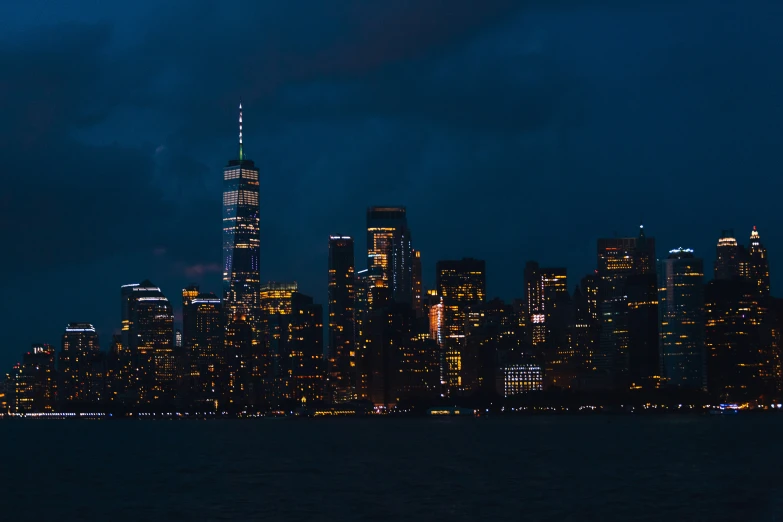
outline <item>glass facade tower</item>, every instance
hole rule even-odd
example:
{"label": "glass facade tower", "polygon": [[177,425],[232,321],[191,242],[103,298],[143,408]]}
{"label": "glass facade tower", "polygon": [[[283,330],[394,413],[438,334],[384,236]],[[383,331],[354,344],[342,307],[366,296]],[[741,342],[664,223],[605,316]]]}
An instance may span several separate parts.
{"label": "glass facade tower", "polygon": [[259,172],[253,161],[246,158],[243,151],[242,134],[242,106],[240,102],[239,111],[239,150],[238,159],[232,159],[224,169],[223,212],[223,279],[225,312],[229,320],[240,316],[253,317],[257,312],[260,283],[259,276],[260,248]]}

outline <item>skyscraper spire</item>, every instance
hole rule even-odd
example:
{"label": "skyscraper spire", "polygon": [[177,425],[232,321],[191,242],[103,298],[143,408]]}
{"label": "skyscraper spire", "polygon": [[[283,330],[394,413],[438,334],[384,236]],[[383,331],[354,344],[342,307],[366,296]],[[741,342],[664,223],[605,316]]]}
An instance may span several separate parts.
{"label": "skyscraper spire", "polygon": [[242,128],[243,124],[242,111],[242,103],[240,97],[239,110],[239,119],[238,124],[239,122],[239,160],[242,161],[243,159],[243,141]]}

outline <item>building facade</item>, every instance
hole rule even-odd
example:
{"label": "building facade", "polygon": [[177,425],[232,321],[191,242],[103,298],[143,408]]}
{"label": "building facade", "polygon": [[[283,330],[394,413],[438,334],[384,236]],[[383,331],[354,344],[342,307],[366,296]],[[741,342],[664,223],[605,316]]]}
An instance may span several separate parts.
{"label": "building facade", "polygon": [[254,162],[246,157],[243,150],[242,127],[242,106],[240,102],[239,111],[239,146],[238,157],[229,161],[223,172],[223,271],[224,309],[228,322],[242,316],[252,322],[258,310],[260,246],[259,170],[255,166]]}
{"label": "building facade", "polygon": [[331,236],[329,240],[328,283],[328,354],[330,399],[337,403],[358,399],[357,388],[355,298],[355,284],[354,239],[348,236]]}
{"label": "building facade", "polygon": [[149,280],[126,285],[121,288],[122,304],[122,344],[132,359],[135,373],[132,383],[137,402],[141,404],[148,404],[173,401],[179,387],[178,367],[174,347],[173,311],[171,304],[163,292]]}
{"label": "building facade", "polygon": [[411,234],[408,227],[406,207],[370,207],[367,211],[367,244],[368,268],[380,267],[384,282],[390,288],[392,297],[397,302],[411,304],[413,299],[413,251],[411,243]]}
{"label": "building facade", "polygon": [[679,248],[669,252],[668,258],[659,262],[658,273],[658,287],[659,291],[658,304],[660,327],[659,341],[661,373],[664,384],[671,387],[707,390],[706,357],[704,339],[704,310],[703,261],[699,258],[694,257],[692,250]]}
{"label": "building facade", "polygon": [[[624,388],[630,385],[632,381],[630,374],[631,362],[631,340],[629,334],[629,319],[628,282],[630,277],[635,276],[649,277],[655,273],[655,240],[645,235],[644,228],[640,226],[638,237],[614,238],[601,238],[597,243],[598,310],[600,327],[600,336],[598,348],[593,359],[597,377],[603,380],[601,387]],[[648,338],[654,337],[647,332],[637,332],[637,336]],[[653,321],[652,327],[657,328],[657,321]],[[654,288],[654,275],[651,279]]]}
{"label": "building facade", "polygon": [[104,380],[103,359],[100,352],[98,335],[93,325],[88,323],[68,323],[62,338],[62,347],[58,357],[57,366],[58,378],[58,402],[62,408],[69,409],[88,404],[102,401],[104,396]]}
{"label": "building facade", "polygon": [[484,261],[470,258],[459,260],[438,261],[436,265],[436,283],[438,294],[442,299],[443,309],[444,378],[447,392],[460,394],[473,392],[477,385],[477,354],[470,351],[465,339],[466,320],[468,307],[483,304],[486,298],[486,270]]}

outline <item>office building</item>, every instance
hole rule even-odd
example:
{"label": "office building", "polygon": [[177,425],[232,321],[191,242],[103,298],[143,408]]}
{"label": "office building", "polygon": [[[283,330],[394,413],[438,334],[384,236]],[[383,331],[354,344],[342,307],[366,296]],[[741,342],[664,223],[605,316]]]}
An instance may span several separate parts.
{"label": "office building", "polygon": [[103,372],[101,368],[102,360],[100,352],[98,335],[93,325],[88,323],[68,323],[62,338],[62,347],[57,360],[58,384],[57,389],[58,401],[62,408],[69,409],[78,405],[99,402],[103,399]]}
{"label": "office building", "polygon": [[540,366],[533,364],[513,364],[502,367],[502,392],[504,397],[511,397],[530,392],[541,391],[543,388],[543,376]]}
{"label": "office building", "polygon": [[716,248],[716,257],[714,267],[714,279],[719,280],[729,280],[737,278],[748,278],[748,261],[747,252],[744,247],[737,242],[733,229],[722,230],[721,236],[718,240]]}
{"label": "office building", "polygon": [[323,307],[319,304],[315,304],[312,297],[297,292],[292,295],[292,312],[290,316],[290,336],[288,341],[287,358],[287,377],[290,381],[290,396],[286,397],[297,403],[306,404],[324,400],[324,390],[326,367],[323,346]]}
{"label": "office building", "polygon": [[658,287],[659,291],[658,306],[660,322],[660,357],[661,375],[666,386],[672,387],[707,390],[706,358],[704,340],[704,309],[703,264],[702,259],[694,257],[692,250],[679,248],[669,252],[668,258],[659,262],[658,271]]}
{"label": "office building", "polygon": [[[596,381],[593,386],[625,388],[632,384],[631,372],[631,339],[629,333],[629,314],[628,281],[633,276],[643,276],[630,282],[637,285],[636,294],[643,299],[645,291],[650,288],[647,282],[651,280],[654,288],[655,258],[655,240],[646,236],[643,226],[640,226],[638,237],[614,238],[602,238],[597,241],[597,264],[600,334],[599,346],[593,361],[596,371],[595,378],[604,380],[600,385]],[[646,331],[636,332],[636,337],[651,339],[655,335]],[[657,330],[657,320],[650,325]]]}
{"label": "office building", "polygon": [[380,267],[385,285],[390,289],[392,298],[397,302],[411,304],[413,297],[413,250],[411,244],[411,234],[408,227],[406,211],[406,207],[370,207],[367,211],[367,244],[368,268],[375,267]]}
{"label": "office building", "polygon": [[769,262],[766,249],[761,242],[757,228],[754,226],[751,233],[750,244],[748,251],[748,276],[752,282],[757,288],[762,299],[767,299],[770,295],[770,283]]}
{"label": "office building", "polygon": [[122,304],[122,332],[121,345],[126,347],[133,361],[135,376],[133,383],[138,403],[143,404],[166,402],[172,402],[179,387],[177,365],[174,348],[173,314],[171,303],[158,287],[148,280],[139,283],[125,285],[121,288]]}
{"label": "office building", "polygon": [[424,307],[425,303],[425,297],[423,283],[421,252],[417,250],[414,250],[412,258],[413,262],[412,269],[413,302],[414,312],[418,318],[425,317]]}
{"label": "office building", "polygon": [[254,162],[245,156],[243,148],[243,134],[242,106],[240,102],[239,109],[239,136],[238,157],[229,161],[223,172],[223,268],[224,311],[228,322],[242,316],[252,322],[258,308],[260,247],[259,171],[255,166]]}
{"label": "office building", "polygon": [[757,287],[749,279],[736,277],[729,279],[714,279],[707,284],[704,291],[705,329],[705,346],[707,361],[707,389],[722,400],[747,400],[757,398],[768,391],[769,377],[773,370],[769,364],[769,358],[766,352],[767,344],[763,342],[762,321],[764,313],[760,303]]}
{"label": "office building", "polygon": [[368,329],[370,314],[380,306],[385,306],[389,295],[389,289],[383,278],[382,269],[379,265],[357,272],[355,282],[355,321],[356,369],[356,388],[357,398],[364,400],[369,400],[369,362],[368,346],[370,342]]}
{"label": "office building", "polygon": [[106,400],[115,405],[132,406],[136,403],[137,397],[135,382],[136,376],[136,369],[134,365],[134,359],[130,352],[129,346],[123,343],[123,335],[113,335],[111,344],[107,356]]}
{"label": "office building", "polygon": [[348,236],[331,236],[329,240],[328,281],[328,326],[329,330],[328,353],[330,400],[338,403],[358,399],[356,386],[357,378],[356,356],[355,285],[354,240]]}
{"label": "office building", "polygon": [[225,315],[222,309],[222,301],[213,293],[199,293],[183,303],[183,334],[189,362],[190,395],[198,410],[214,411],[218,407],[226,388],[226,363],[224,347]]}
{"label": "office building", "polygon": [[567,273],[565,268],[542,268],[537,262],[531,261],[526,264],[524,275],[525,293],[529,320],[529,342],[538,355],[540,364],[544,367],[545,385],[566,388],[572,387],[576,378],[576,361],[573,347],[568,338],[567,331],[573,315],[573,311],[567,284]]}
{"label": "office building", "polygon": [[439,261],[436,265],[436,279],[437,291],[443,302],[444,362],[444,373],[448,393],[469,393],[475,390],[477,383],[477,354],[470,351],[465,341],[466,315],[468,307],[484,303],[486,295],[486,273],[484,260],[465,258],[461,260]]}
{"label": "office building", "polygon": [[13,409],[17,412],[29,412],[38,413],[55,411],[55,395],[57,387],[55,365],[55,349],[47,344],[34,344],[29,352],[24,354],[23,363],[15,367],[13,372],[14,402]]}

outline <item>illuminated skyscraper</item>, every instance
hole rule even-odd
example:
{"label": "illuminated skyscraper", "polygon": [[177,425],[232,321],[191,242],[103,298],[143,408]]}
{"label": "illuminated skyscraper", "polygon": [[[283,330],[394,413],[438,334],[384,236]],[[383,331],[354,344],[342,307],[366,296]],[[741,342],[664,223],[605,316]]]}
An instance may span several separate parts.
{"label": "illuminated skyscraper", "polygon": [[659,262],[658,273],[658,307],[660,322],[660,361],[662,376],[667,386],[696,389],[706,389],[707,385],[704,340],[704,321],[703,260],[693,257],[693,250],[680,248],[670,251],[668,258]]}
{"label": "illuminated skyscraper", "polygon": [[757,287],[762,298],[768,298],[770,294],[770,283],[769,262],[766,249],[761,242],[758,231],[754,225],[750,239],[750,245],[748,251],[748,275],[752,282]]}
{"label": "illuminated skyscraper", "polygon": [[103,373],[100,368],[100,351],[98,337],[94,326],[88,323],[68,323],[62,338],[62,348],[58,356],[58,401],[66,410],[76,404],[86,404],[90,402],[98,402],[103,396]]}
{"label": "illuminated skyscraper", "polygon": [[173,316],[171,304],[159,288],[146,279],[140,284],[130,284],[122,286],[122,344],[127,347],[136,369],[135,386],[139,403],[150,403],[173,400],[177,390],[178,380],[176,360],[174,350]]}
{"label": "illuminated skyscraper", "polygon": [[244,316],[251,321],[258,309],[260,243],[259,172],[253,161],[245,157],[243,149],[242,126],[242,106],[240,102],[239,111],[239,143],[238,158],[230,160],[224,170],[223,213],[223,265],[224,311],[230,321],[237,317]]}
{"label": "illuminated skyscraper", "polygon": [[598,321],[599,319],[599,279],[597,274],[588,274],[581,279],[580,290],[585,300],[585,311],[593,320]]}
{"label": "illuminated skyscraper", "polygon": [[367,236],[368,268],[376,266],[381,268],[384,281],[391,291],[392,298],[397,302],[411,304],[413,293],[412,271],[413,259],[413,251],[411,245],[411,234],[408,226],[405,207],[370,207],[367,211]]}
{"label": "illuminated skyscraper", "polygon": [[540,354],[544,370],[544,378],[548,384],[566,388],[571,387],[576,377],[575,359],[572,346],[567,337],[567,329],[573,316],[567,282],[567,273],[565,268],[543,268],[533,261],[526,263],[524,276],[525,282],[525,293],[530,321],[529,326],[530,332],[529,339],[536,352]]}
{"label": "illuminated skyscraper", "polygon": [[762,342],[761,322],[763,315],[756,286],[748,279],[736,277],[732,279],[715,279],[706,285],[704,294],[705,326],[705,345],[707,360],[707,374],[708,390],[724,400],[755,399],[767,391],[769,376],[774,370],[767,352],[767,344]]}
{"label": "illuminated skyscraper", "polygon": [[721,280],[727,280],[740,277],[743,278],[748,278],[748,264],[747,253],[743,246],[738,244],[732,229],[723,230],[716,247],[716,258],[714,268],[714,279]]}
{"label": "illuminated skyscraper", "polygon": [[486,282],[485,261],[466,258],[458,261],[439,261],[436,265],[436,282],[438,293],[442,298],[444,315],[445,375],[446,385],[449,392],[462,393],[473,391],[477,384],[477,354],[471,353],[465,341],[466,313],[468,307],[481,304],[486,300]]}
{"label": "illuminated skyscraper", "polygon": [[[624,238],[603,238],[598,240],[597,253],[599,286],[598,291],[599,302],[600,334],[599,346],[594,358],[594,365],[601,375],[606,378],[605,386],[624,387],[631,383],[629,374],[631,363],[630,355],[628,282],[630,277],[635,276],[653,275],[655,271],[655,238],[647,238],[641,225],[638,237]],[[651,279],[653,292],[655,287],[654,275]],[[657,320],[650,325],[657,330]],[[641,332],[642,337],[651,337]]]}
{"label": "illuminated skyscraper", "polygon": [[56,383],[55,360],[55,349],[47,344],[34,344],[31,350],[24,355],[23,363],[14,369],[13,375],[14,397],[14,409],[18,412],[49,412],[54,410],[55,404]]}
{"label": "illuminated skyscraper", "polygon": [[412,257],[413,264],[412,269],[413,301],[413,308],[417,317],[424,317],[424,293],[422,277],[422,270],[421,251],[415,250]]}
{"label": "illuminated skyscraper", "polygon": [[567,273],[565,268],[540,268],[537,262],[529,261],[525,268],[525,292],[528,311],[528,316],[530,317],[531,331],[530,339],[533,346],[545,344],[553,329],[556,329],[555,325],[546,325],[553,320],[558,303],[568,294],[567,279]]}
{"label": "illuminated skyscraper", "polygon": [[253,407],[259,400],[258,380],[254,374],[257,367],[257,358],[259,351],[257,337],[252,325],[242,315],[229,324],[225,330],[224,340],[226,363],[226,398],[224,406],[228,411],[239,412]]}
{"label": "illuminated skyscraper", "polygon": [[346,236],[331,236],[329,241],[328,286],[329,335],[328,354],[331,400],[338,402],[353,400],[357,398],[356,384],[357,372],[356,362],[355,285],[354,243],[353,238]]}
{"label": "illuminated skyscraper", "polygon": [[221,300],[212,293],[199,293],[187,301],[183,309],[184,342],[188,351],[190,366],[189,370],[192,398],[199,407],[208,411],[214,411],[217,402],[221,400],[225,391],[226,365],[223,340],[224,328],[224,316]]}
{"label": "illuminated skyscraper", "polygon": [[369,398],[369,345],[372,341],[369,335],[368,326],[371,312],[379,306],[384,306],[388,296],[389,290],[384,281],[381,266],[375,266],[357,272],[355,280],[355,337],[357,374],[356,379],[356,387],[358,398],[365,400]]}
{"label": "illuminated skyscraper", "polygon": [[575,289],[572,299],[573,305],[573,320],[569,326],[569,340],[573,348],[576,365],[580,370],[582,375],[593,371],[593,358],[599,342],[599,329],[597,317],[596,305],[591,294],[590,282],[591,275],[582,279],[581,285]]}
{"label": "illuminated skyscraper", "polygon": [[487,398],[502,392],[497,389],[498,379],[502,380],[502,376],[499,370],[503,365],[521,361],[524,356],[521,340],[524,333],[520,331],[519,323],[514,306],[506,303],[499,299],[494,299],[483,304],[474,305],[467,308],[466,342],[468,346],[468,352],[477,354],[478,364],[478,392]]}
{"label": "illuminated skyscraper", "polygon": [[123,404],[129,406],[133,405],[136,401],[135,380],[136,376],[136,372],[133,358],[127,345],[123,343],[123,337],[128,337],[123,335],[113,335],[112,344],[109,350],[107,358],[107,400],[115,404]]}
{"label": "illuminated skyscraper", "polygon": [[292,295],[292,313],[288,316],[290,320],[289,337],[287,344],[287,360],[286,369],[290,383],[290,398],[298,403],[306,404],[324,400],[325,362],[323,344],[323,309],[321,304],[314,304],[312,297],[297,292]]}
{"label": "illuminated skyscraper", "polygon": [[261,287],[260,295],[261,325],[258,347],[258,367],[252,371],[263,383],[258,385],[259,393],[273,402],[292,397],[292,383],[288,364],[289,344],[291,336],[291,316],[293,309],[293,296],[298,290],[298,284],[294,282],[268,282]]}

